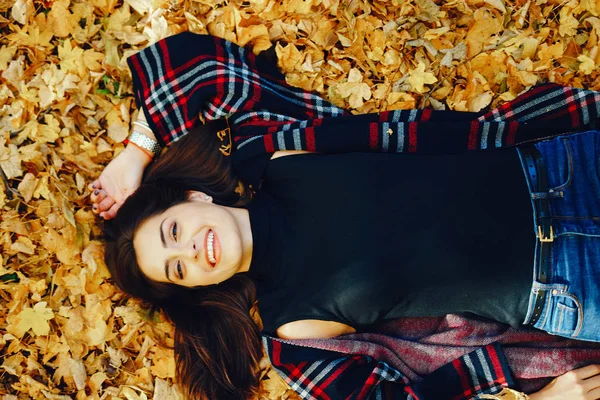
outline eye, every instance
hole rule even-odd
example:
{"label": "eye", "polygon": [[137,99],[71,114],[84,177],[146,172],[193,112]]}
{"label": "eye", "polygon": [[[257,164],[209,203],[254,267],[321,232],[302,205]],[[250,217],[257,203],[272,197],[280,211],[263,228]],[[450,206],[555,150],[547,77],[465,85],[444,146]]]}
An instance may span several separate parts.
{"label": "eye", "polygon": [[180,261],[178,261],[177,264],[176,268],[177,272],[178,276],[179,274],[180,279],[183,279],[183,277],[181,265]]}
{"label": "eye", "polygon": [[175,221],[172,226],[172,236],[174,241],[177,241],[177,235],[178,233],[177,224]]}

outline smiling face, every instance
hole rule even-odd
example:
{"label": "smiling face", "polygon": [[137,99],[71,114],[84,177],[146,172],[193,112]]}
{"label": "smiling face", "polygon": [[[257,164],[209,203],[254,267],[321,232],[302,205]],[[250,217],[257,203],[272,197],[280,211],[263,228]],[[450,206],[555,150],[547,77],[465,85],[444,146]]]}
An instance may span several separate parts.
{"label": "smiling face", "polygon": [[248,214],[246,210],[230,208],[213,204],[210,198],[196,191],[189,201],[173,206],[141,223],[135,233],[133,242],[138,264],[142,272],[151,280],[162,282],[169,282],[188,287],[205,286],[222,282],[239,272],[247,271],[250,263],[252,245]]}

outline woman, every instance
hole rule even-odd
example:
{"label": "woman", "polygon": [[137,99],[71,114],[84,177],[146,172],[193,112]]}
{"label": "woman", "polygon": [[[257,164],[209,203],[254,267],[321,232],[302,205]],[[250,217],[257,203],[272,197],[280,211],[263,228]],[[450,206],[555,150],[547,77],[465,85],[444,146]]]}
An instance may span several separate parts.
{"label": "woman", "polygon": [[[582,306],[593,312],[598,289],[584,273],[577,276],[585,299],[572,294],[562,280],[574,271],[567,265],[578,256],[589,256],[595,247],[593,216],[597,214],[598,182],[583,179],[596,169],[598,133],[591,131],[497,152],[411,157],[368,154],[322,155],[280,150],[245,159],[235,167],[255,187],[241,187],[228,158],[232,146],[251,146],[259,142],[246,134],[258,126],[244,122],[261,120],[277,136],[279,149],[286,149],[285,130],[294,143],[304,143],[306,148],[327,149],[317,132],[361,122],[370,128],[369,147],[388,152],[391,144],[402,152],[404,133],[399,124],[374,126],[381,116],[351,117],[318,99],[306,114],[320,121],[305,129],[309,123],[298,119],[301,112],[293,109],[285,115],[251,110],[259,100],[246,94],[254,102],[231,110],[235,126],[233,141],[226,127],[205,126],[208,132],[188,135],[147,171],[143,185],[124,203],[108,231],[107,262],[120,288],[163,309],[177,327],[176,348],[178,371],[190,396],[216,398],[245,395],[257,383],[250,372],[260,356],[258,331],[248,313],[258,287],[260,311],[267,331],[287,338],[330,337],[363,329],[380,320],[415,315],[439,315],[451,312],[468,312],[516,325],[523,322],[560,335],[598,341],[593,319],[581,319]],[[134,136],[126,151],[116,159],[93,185],[97,211],[110,218],[121,201],[114,187],[125,164],[138,159],[137,176],[129,188],[134,188],[153,148]],[[165,104],[169,97],[160,89],[150,96],[157,79],[145,82],[134,74],[139,102],[154,126],[141,134],[187,131],[187,125],[175,126],[164,115],[181,111]],[[589,368],[577,376],[586,388],[586,398],[596,398],[600,378]],[[143,98],[161,98],[163,110],[153,115]],[[401,278],[407,281],[403,293],[386,288]],[[505,141],[512,145],[519,130],[511,124]],[[273,79],[253,85],[275,93]],[[485,124],[479,144],[486,148],[490,126]],[[554,385],[531,397],[545,398],[560,386]],[[276,82],[287,99],[298,93]],[[406,144],[415,149],[414,132],[409,127]],[[191,107],[192,94],[177,101]],[[503,141],[499,124],[496,128],[496,144]],[[177,63],[176,53],[169,53],[168,61]],[[593,217],[576,224],[587,211]],[[173,84],[185,92],[185,81]],[[264,137],[263,146],[269,150],[269,136]],[[231,83],[241,75],[233,69]],[[147,64],[147,52],[137,60]],[[134,57],[131,70],[140,69]],[[184,115],[198,115],[184,108]],[[189,319],[191,309],[198,319]],[[469,150],[474,141],[469,133]],[[585,212],[574,216],[573,209]]]}

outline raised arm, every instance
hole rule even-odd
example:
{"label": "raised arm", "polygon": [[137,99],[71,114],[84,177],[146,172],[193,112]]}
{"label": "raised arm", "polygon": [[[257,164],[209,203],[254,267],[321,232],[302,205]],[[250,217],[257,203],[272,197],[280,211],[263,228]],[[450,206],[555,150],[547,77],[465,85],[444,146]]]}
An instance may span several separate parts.
{"label": "raised arm", "polygon": [[[99,178],[89,184],[89,188],[92,193],[91,196],[93,211],[98,214],[103,218],[108,219],[114,218],[119,208],[128,196],[132,194],[140,185],[144,170],[151,162],[153,155],[146,150],[130,142],[122,152],[108,164],[101,174]],[[143,113],[139,113],[138,120],[141,124],[136,124],[136,131],[152,140],[156,139],[151,129],[145,127],[145,118]]]}
{"label": "raised arm", "polygon": [[[346,113],[317,96],[287,85],[282,74],[277,69],[275,57],[267,52],[255,57],[251,51],[219,38],[185,32],[159,41],[129,58],[128,63],[132,73],[134,93],[140,116],[150,126],[142,134],[154,139],[162,146],[166,146],[189,133],[200,121],[199,115],[207,121],[229,116],[233,135],[246,128],[253,130],[257,122],[260,127],[285,124],[298,120],[341,115]],[[144,168],[149,162],[139,148],[128,145],[125,151],[109,164],[98,180],[90,184],[95,211],[105,218],[112,218],[126,197],[139,186]],[[244,131],[240,135],[249,135]]]}

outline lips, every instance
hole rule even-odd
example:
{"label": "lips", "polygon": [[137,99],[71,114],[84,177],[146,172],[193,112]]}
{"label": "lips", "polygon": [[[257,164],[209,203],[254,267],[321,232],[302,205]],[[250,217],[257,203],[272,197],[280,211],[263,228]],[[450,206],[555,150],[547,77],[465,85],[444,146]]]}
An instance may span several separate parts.
{"label": "lips", "polygon": [[205,251],[204,253],[205,259],[208,265],[214,268],[219,262],[221,254],[221,250],[220,243],[217,236],[216,232],[209,228],[205,235],[204,242],[204,247]]}

